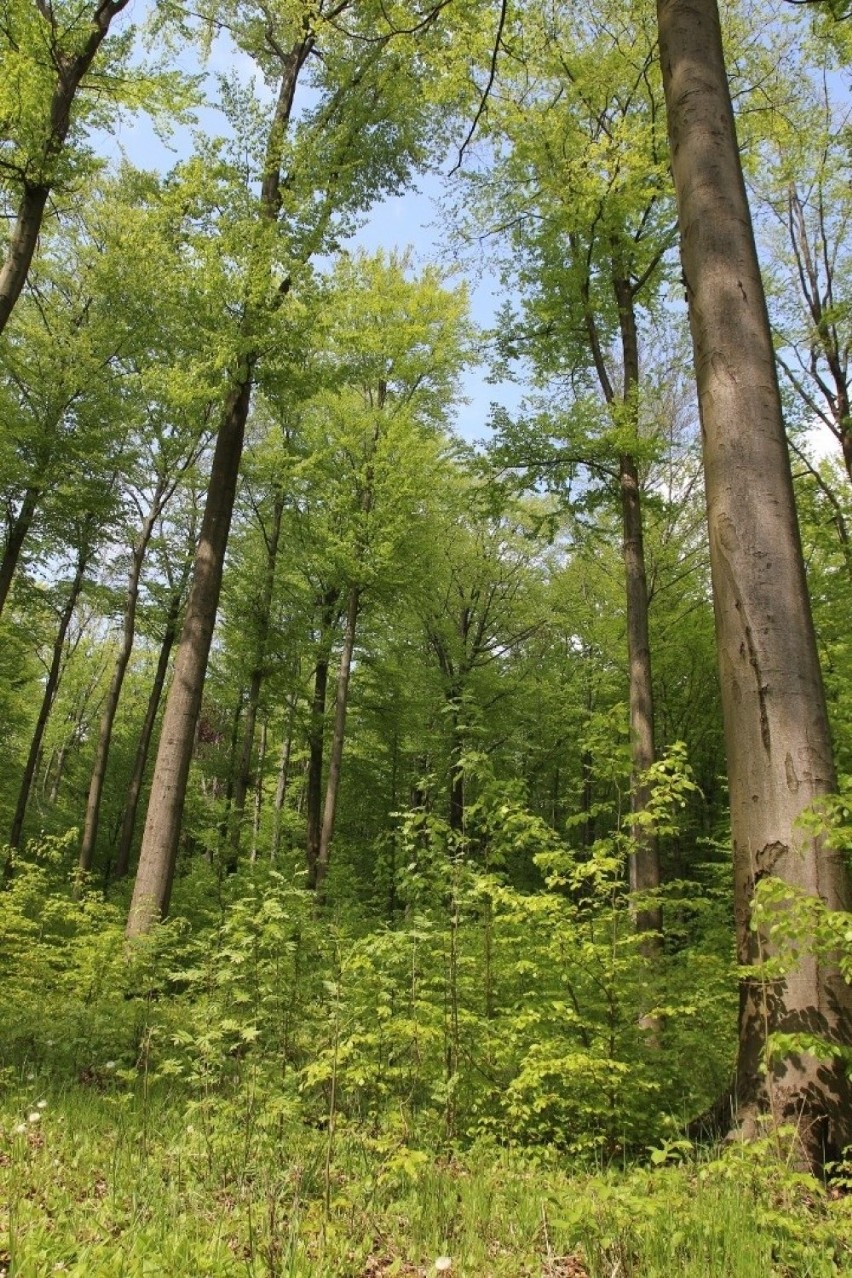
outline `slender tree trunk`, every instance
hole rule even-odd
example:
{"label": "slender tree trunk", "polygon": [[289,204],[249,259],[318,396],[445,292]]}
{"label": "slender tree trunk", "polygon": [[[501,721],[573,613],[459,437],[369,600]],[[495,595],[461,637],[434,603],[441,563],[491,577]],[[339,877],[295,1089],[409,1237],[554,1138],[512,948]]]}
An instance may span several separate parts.
{"label": "slender tree trunk", "polygon": [[44,144],[32,171],[40,173],[39,181],[25,180],[16,218],[0,271],[0,334],[4,330],[25,283],[34,254],[53,180],[53,168],[62,151],[71,123],[71,110],[79,85],[90,68],[115,16],[126,6],[129,0],[107,0],[93,8],[85,42],[76,54],[72,55],[56,46],[51,36],[46,33],[45,66],[52,66],[56,76],[50,105]]}
{"label": "slender tree trunk", "polygon": [[461,723],[461,692],[456,688],[452,688],[448,696],[448,702],[450,709],[450,730],[451,734],[450,753],[450,770],[449,825],[451,830],[458,833],[463,832],[465,823],[465,781],[462,761],[464,745]]}
{"label": "slender tree trunk", "polygon": [[185,586],[185,582],[172,594],[156,670],[137,747],[134,764],[123,813],[114,873],[115,880],[122,879],[128,875],[139,800],[141,794],[151,741],[173,646],[177,637],[177,627]]}
{"label": "slender tree trunk", "polygon": [[228,398],[215,447],[193,577],[171,688],[167,700],[127,929],[128,937],[146,933],[157,919],[167,913],[171,895],[187,783],[209,652],[214,628],[252,386],[253,362],[247,359]]}
{"label": "slender tree trunk", "polygon": [[326,593],[322,602],[322,627],[315,671],[309,735],[309,752],[305,793],[307,816],[307,886],[312,890],[317,887],[318,869],[322,829],[322,779],[324,754],[325,718],[329,665],[329,655],[327,647],[329,631],[332,625],[339,596],[335,589]]}
{"label": "slender tree trunk", "polygon": [[[655,760],[653,697],[648,617],[648,595],[645,562],[640,482],[634,457],[628,452],[619,457],[619,488],[621,505],[626,598],[631,762],[631,809],[634,816],[631,832],[633,849],[628,860],[631,892],[646,892],[660,887],[659,851],[655,833],[635,818],[646,809],[649,795],[644,776]],[[619,264],[617,250],[614,254],[612,284],[618,309],[623,365],[623,387],[620,401],[606,366],[595,317],[587,306],[586,323],[593,357],[604,397],[611,408],[622,415],[634,434],[638,431],[639,353],[634,288]],[[663,922],[660,908],[644,908],[634,913],[637,932],[659,934]],[[654,948],[654,942],[649,938],[648,951]]]}
{"label": "slender tree trunk", "polygon": [[256,862],[264,789],[263,785],[268,737],[268,721],[265,717],[261,729],[257,774],[255,783],[252,834],[251,861]]}
{"label": "slender tree trunk", "polygon": [[262,685],[266,672],[266,653],[270,624],[278,550],[282,525],[284,502],[283,490],[276,491],[273,509],[273,522],[266,542],[267,560],[258,612],[258,631],[254,666],[250,678],[242,742],[234,782],[230,829],[231,863],[234,867],[238,858],[246,800],[251,783],[251,765],[257,716]]}
{"label": "slender tree trunk", "polygon": [[66,636],[82,586],[91,551],[87,537],[78,554],[73,581],[61,615],[59,628],[54,642],[51,662],[20,788],[9,839],[10,848],[16,850],[20,847],[28,803],[41,752],[43,738],[58,685]]}
{"label": "slender tree trunk", "polygon": [[32,523],[42,491],[38,486],[30,486],[26,490],[18,513],[11,525],[6,539],[2,561],[0,561],[0,617],[2,615],[23,545]]}
{"label": "slender tree trunk", "polygon": [[[801,811],[836,787],[825,703],[805,578],[771,334],[739,156],[715,0],[658,0],[660,45],[702,427],[711,563],[730,794],[739,961],[747,969],[773,950],[768,938],[750,930],[751,902],[756,882],[770,874],[834,909],[850,909],[850,885],[842,855],[797,826]],[[746,1130],[754,1110],[769,1112],[776,1121],[792,1121],[812,1162],[852,1142],[852,1101],[843,1063],[794,1052],[776,1061],[767,1075],[762,1069],[767,1033],[807,1033],[847,1047],[852,1045],[852,992],[834,968],[806,955],[788,975],[769,982],[756,975],[742,979],[735,1098]]]}
{"label": "slender tree trunk", "polygon": [[342,764],[351,670],[360,600],[360,590],[356,585],[350,588],[347,606],[345,629],[336,689],[334,726],[329,759],[329,766],[317,862],[316,887],[318,894],[322,895],[329,865],[331,841],[333,837]]}
{"label": "slender tree trunk", "polygon": [[133,648],[141,573],[145,554],[160,510],[162,493],[158,487],[150,512],[145,519],[133,549],[126,595],[121,644],[116,661],[102,716],[90,782],[78,865],[82,872],[90,870],[97,840],[101,803],[106,774],[113,728],[125,676]]}
{"label": "slender tree trunk", "polygon": [[[171,688],[167,701],[127,929],[129,937],[146,933],[168,910],[176,862],[186,788],[218,602],[258,350],[250,340],[227,400],[215,447],[193,579]],[[281,208],[281,162],[299,74],[313,46],[313,35],[308,32],[283,57],[279,91],[268,137],[260,195],[259,220],[265,229],[275,225]],[[244,324],[244,336],[251,338],[264,317],[249,303]],[[264,263],[267,236],[262,233],[252,277]],[[287,292],[289,282],[278,288],[279,299]]]}
{"label": "slender tree trunk", "polygon": [[278,774],[274,804],[274,820],[271,859],[274,864],[280,853],[282,815],[286,799],[289,781],[292,750],[293,732],[297,695],[294,690],[290,700]]}

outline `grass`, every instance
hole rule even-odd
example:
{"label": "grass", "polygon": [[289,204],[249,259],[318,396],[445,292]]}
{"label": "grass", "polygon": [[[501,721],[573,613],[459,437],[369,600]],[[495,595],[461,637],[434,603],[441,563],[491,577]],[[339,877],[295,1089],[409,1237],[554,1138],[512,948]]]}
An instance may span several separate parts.
{"label": "grass", "polygon": [[795,1172],[766,1151],[732,1150],[719,1159],[632,1169],[581,1171],[544,1152],[537,1157],[488,1146],[438,1155],[407,1147],[399,1135],[342,1125],[333,1135],[272,1110],[246,1120],[245,1097],[213,1098],[208,1106],[187,1107],[181,1094],[160,1083],[147,1093],[115,1079],[52,1089],[38,1078],[11,1081],[0,1108],[0,1269],[5,1278],[39,1278],[51,1274],[109,1278],[251,1276],[255,1278],[381,1278],[437,1275],[436,1259],[450,1258],[452,1278],[758,1278],[825,1278],[852,1272],[852,1214],[847,1197]]}

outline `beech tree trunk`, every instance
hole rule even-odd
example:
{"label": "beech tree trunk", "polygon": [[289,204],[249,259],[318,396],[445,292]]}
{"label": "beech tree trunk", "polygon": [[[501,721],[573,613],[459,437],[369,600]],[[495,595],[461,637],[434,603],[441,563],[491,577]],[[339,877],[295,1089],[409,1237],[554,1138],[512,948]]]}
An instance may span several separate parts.
{"label": "beech tree trunk", "polygon": [[177,637],[178,620],[186,582],[182,582],[171,599],[154,679],[151,689],[134,760],[134,764],[123,813],[115,866],[113,872],[115,880],[123,878],[128,874],[137,813],[151,741],[173,646]]}
{"label": "beech tree trunk", "polygon": [[0,271],[0,334],[4,330],[25,283],[37,244],[46,206],[52,187],[54,166],[62,151],[71,123],[71,111],[77,91],[109,30],[113,18],[126,7],[128,0],[108,0],[93,7],[88,25],[88,35],[81,49],[75,55],[59,48],[56,42],[56,24],[51,14],[49,28],[46,19],[45,63],[53,67],[55,76],[44,143],[32,169],[40,175],[37,180],[25,179],[15,222]]}
{"label": "beech tree trunk", "polygon": [[322,896],[330,858],[330,848],[334,830],[344,747],[346,721],[351,670],[360,600],[360,589],[353,585],[349,592],[343,643],[336,689],[334,725],[329,760],[329,767],[317,860],[316,887],[318,895]]}
{"label": "beech tree trunk", "polygon": [[[649,797],[645,774],[655,761],[653,693],[648,615],[649,607],[644,548],[641,490],[635,458],[629,453],[620,454],[618,475],[622,520],[622,548],[625,577],[631,764],[631,810],[635,817],[646,809]],[[593,357],[601,388],[608,405],[630,425],[634,433],[638,431],[639,351],[635,307],[635,289],[615,255],[613,260],[612,287],[618,310],[623,370],[622,394],[619,398],[606,364],[595,317],[587,305],[586,322]],[[659,848],[654,831],[634,818],[631,831],[633,849],[629,858],[630,890],[636,893],[654,891],[660,884]],[[635,911],[636,931],[658,935],[662,927],[662,911],[658,906]],[[646,948],[656,948],[651,934]]]}
{"label": "beech tree trunk", "polygon": [[280,852],[282,816],[288,789],[292,753],[293,731],[297,695],[295,690],[290,699],[276,787],[274,802],[274,818],[271,857],[272,863],[276,861]]}
{"label": "beech tree trunk", "polygon": [[15,851],[20,847],[27,808],[33,782],[39,761],[44,734],[58,686],[66,636],[83,583],[91,552],[88,537],[84,537],[79,551],[75,567],[75,574],[60,619],[60,623],[53,647],[51,663],[22,779],[10,834],[9,847]]}
{"label": "beech tree trunk", "polygon": [[141,573],[145,554],[161,507],[162,490],[158,488],[150,510],[144,521],[133,549],[127,587],[121,642],[102,715],[89,788],[78,865],[82,872],[90,870],[97,840],[101,803],[106,774],[113,728],[125,676],[134,644],[136,619]]}
{"label": "beech tree trunk", "polygon": [[[263,314],[257,303],[248,303],[243,326],[248,348],[243,356],[226,401],[216,441],[192,583],[171,689],[167,701],[127,929],[128,937],[145,934],[169,909],[187,781],[216,615],[247,419],[249,410]],[[276,224],[281,207],[281,162],[299,74],[314,44],[309,32],[282,57],[281,81],[268,137],[259,204],[259,218],[266,227]],[[278,287],[279,300],[290,289],[288,280]],[[264,254],[264,235],[259,236],[259,254]],[[263,255],[253,264],[256,269],[263,265]]]}
{"label": "beech tree trunk", "polygon": [[[660,46],[702,426],[711,564],[731,806],[737,940],[740,963],[748,968],[773,951],[768,939],[750,931],[751,901],[756,883],[769,873],[835,909],[850,909],[850,884],[842,856],[797,826],[801,811],[836,787],[825,704],[804,571],[771,334],[736,137],[716,0],[658,0]],[[792,1052],[762,1072],[767,1032],[811,1033],[838,1045],[852,1046],[852,992],[835,969],[806,955],[786,977],[767,983],[758,973],[741,981],[735,1120],[748,1133],[757,1110],[796,1124],[805,1151],[813,1163],[852,1142],[852,1105],[843,1063]]]}
{"label": "beech tree trunk", "polygon": [[0,563],[0,617],[2,615],[23,545],[32,523],[41,493],[41,488],[31,485],[25,492],[20,508],[8,531],[2,559]]}
{"label": "beech tree trunk", "polygon": [[309,734],[309,751],[305,792],[307,823],[307,887],[316,890],[322,829],[322,783],[324,752],[325,718],[329,665],[329,631],[334,621],[339,595],[336,590],[329,590],[323,598],[320,641],[315,670]]}
{"label": "beech tree trunk", "polygon": [[167,700],[127,928],[128,937],[146,933],[157,919],[167,913],[172,889],[186,789],[211,642],[214,629],[253,379],[253,361],[247,358],[230,392],[216,441],[193,576],[170,692]]}

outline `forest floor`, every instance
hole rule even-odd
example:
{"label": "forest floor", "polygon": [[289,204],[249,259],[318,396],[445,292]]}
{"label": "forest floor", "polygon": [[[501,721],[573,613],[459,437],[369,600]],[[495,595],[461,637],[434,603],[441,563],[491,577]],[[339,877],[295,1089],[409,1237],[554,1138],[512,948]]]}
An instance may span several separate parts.
{"label": "forest floor", "polygon": [[852,1274],[852,1200],[841,1177],[830,1187],[793,1170],[770,1146],[700,1155],[677,1141],[647,1153],[644,1165],[581,1170],[552,1151],[510,1152],[491,1144],[456,1152],[409,1149],[398,1137],[342,1124],[330,1135],[268,1110],[261,1114],[186,1105],[178,1093],[105,1086],[101,1080],[83,1079],[61,1090],[38,1077],[7,1081],[0,1112],[0,1278],[39,1278],[51,1274],[111,1278],[222,1278],[239,1275],[255,1278],[567,1278],[800,1278]]}

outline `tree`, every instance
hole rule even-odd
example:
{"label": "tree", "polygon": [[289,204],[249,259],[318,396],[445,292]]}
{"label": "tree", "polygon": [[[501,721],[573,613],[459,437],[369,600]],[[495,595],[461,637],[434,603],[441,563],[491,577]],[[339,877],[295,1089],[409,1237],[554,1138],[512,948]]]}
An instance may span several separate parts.
{"label": "tree", "polygon": [[772,951],[767,937],[751,929],[751,902],[757,882],[769,875],[824,902],[831,909],[850,909],[848,873],[839,853],[796,825],[803,810],[834,790],[836,783],[824,697],[805,579],[771,334],[738,151],[716,0],[658,0],[660,47],[703,436],[710,551],[731,804],[737,943],[742,968],[738,1058],[734,1094],[740,1125],[749,1126],[757,1110],[794,1122],[809,1159],[818,1163],[826,1149],[842,1149],[852,1138],[849,1086],[840,1059],[820,1060],[809,1051],[788,1051],[763,1068],[770,1033],[815,1034],[840,1047],[852,1044],[852,994],[839,972],[806,955],[788,975],[766,982],[757,968],[762,955]]}

